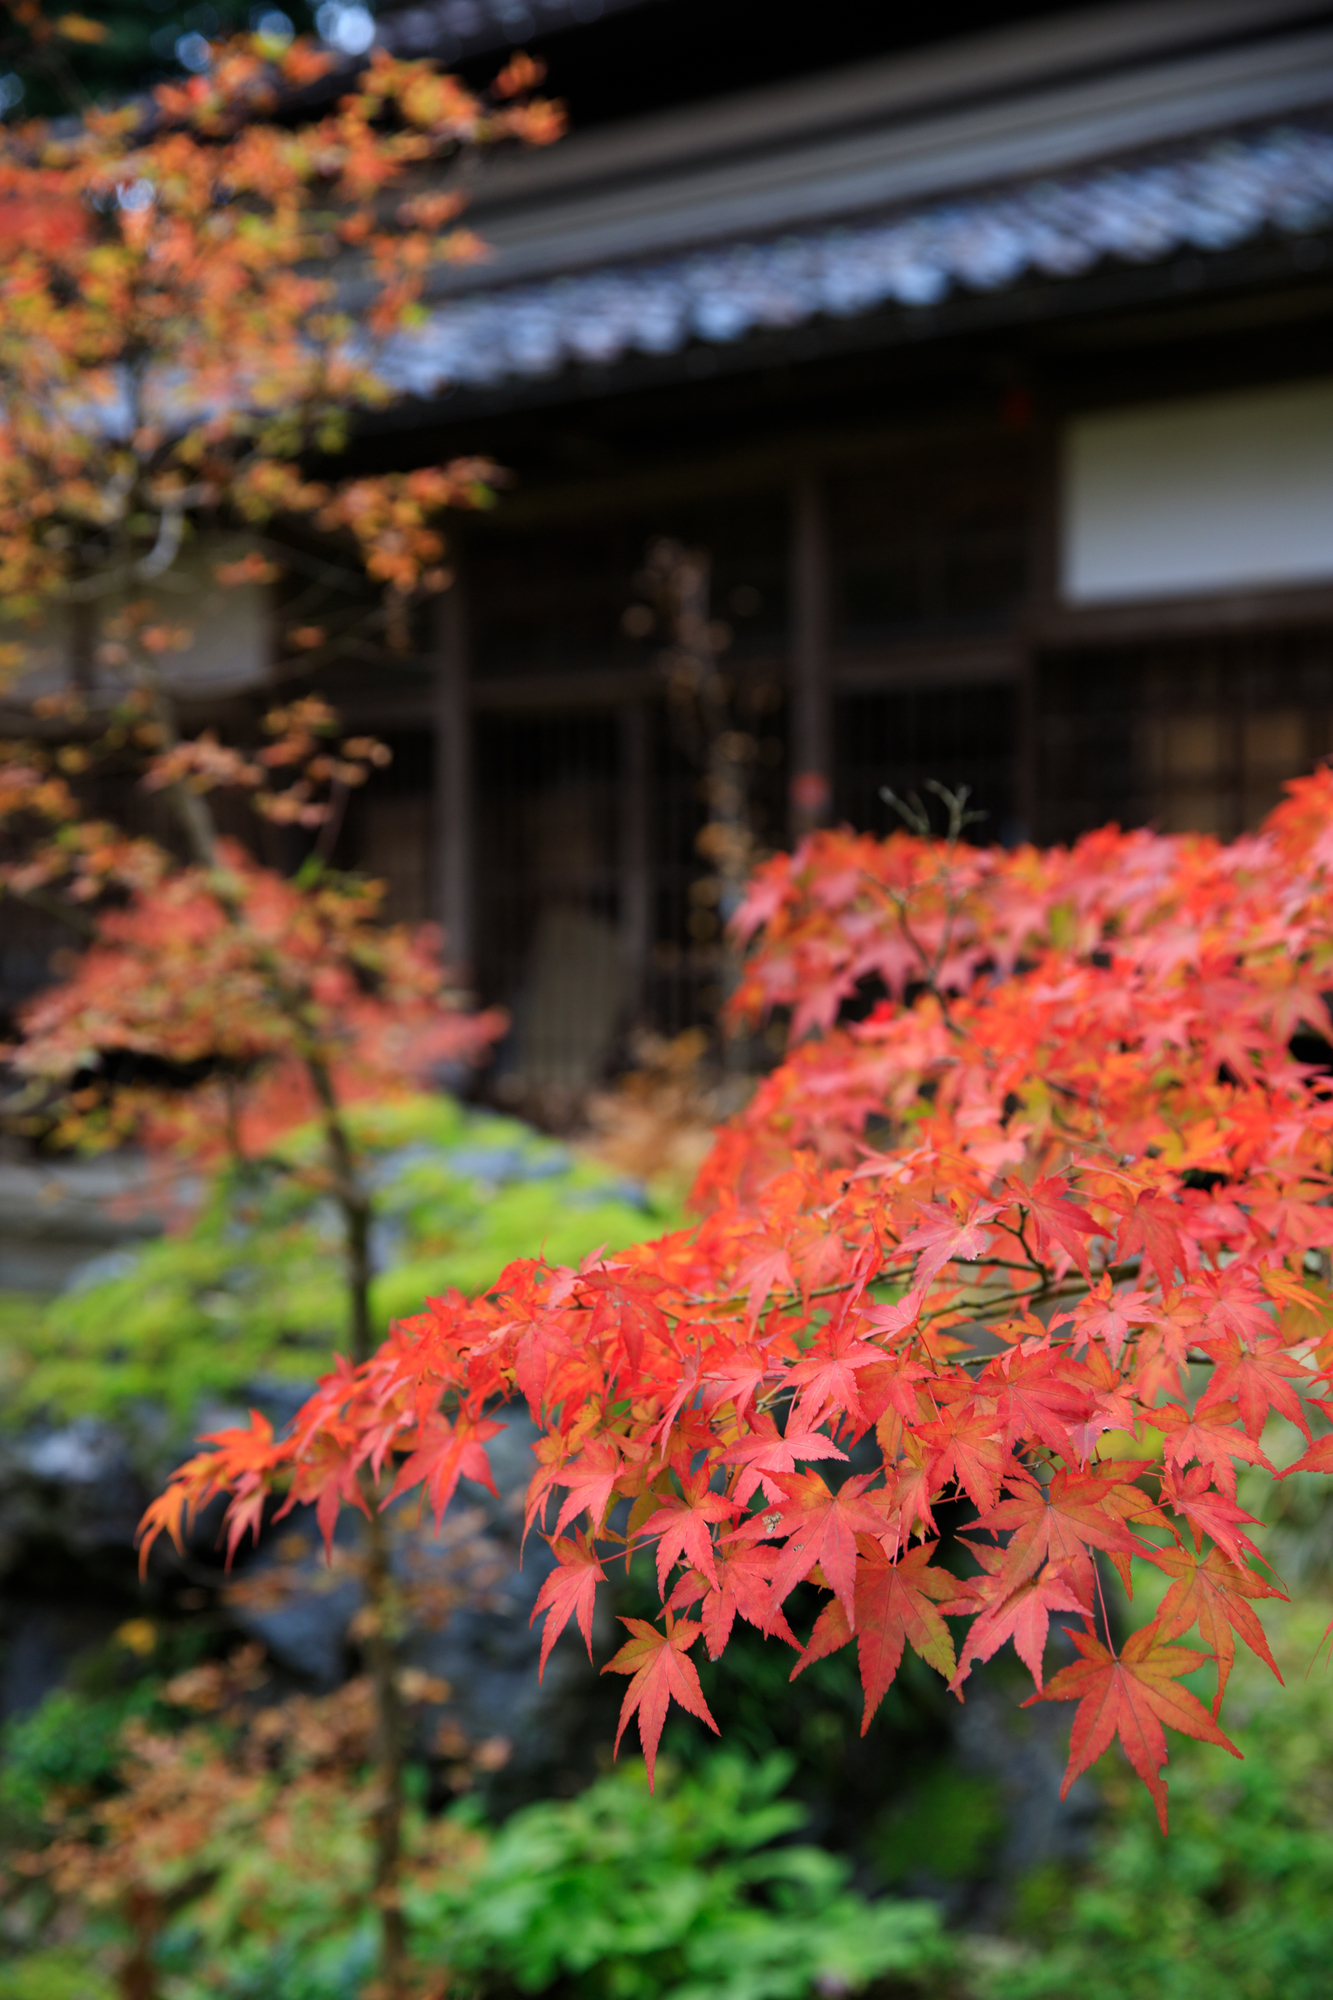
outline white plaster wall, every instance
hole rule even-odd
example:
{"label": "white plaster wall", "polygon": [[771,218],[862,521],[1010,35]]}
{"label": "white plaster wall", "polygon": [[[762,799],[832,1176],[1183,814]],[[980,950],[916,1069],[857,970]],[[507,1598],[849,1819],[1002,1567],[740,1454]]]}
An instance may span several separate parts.
{"label": "white plaster wall", "polygon": [[1175,597],[1258,586],[1291,586],[1333,580],[1333,380],[1130,408],[1076,418],[1063,438],[1060,570],[1061,594],[1069,604],[1088,605]]}
{"label": "white plaster wall", "polygon": [[[245,544],[228,540],[185,547],[169,571],[149,585],[137,585],[125,596],[151,600],[157,621],[190,630],[191,642],[185,650],[162,656],[162,669],[171,686],[199,698],[229,695],[264,683],[271,666],[272,626],[269,588],[263,584],[220,585],[213,576],[215,566],[238,559],[245,551]],[[39,624],[0,620],[0,639],[22,645],[26,663],[14,691],[24,700],[67,686],[74,673],[75,619],[83,614],[57,604]],[[96,600],[86,614],[90,625],[100,631],[103,621],[116,613],[119,598]],[[117,682],[114,672],[95,668],[95,682],[110,687]]]}

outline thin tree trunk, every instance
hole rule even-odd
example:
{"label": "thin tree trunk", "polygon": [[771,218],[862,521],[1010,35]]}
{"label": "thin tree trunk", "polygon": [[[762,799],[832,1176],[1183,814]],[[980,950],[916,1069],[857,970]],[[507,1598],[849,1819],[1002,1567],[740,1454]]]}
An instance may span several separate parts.
{"label": "thin tree trunk", "polygon": [[[372,1891],[381,1926],[380,1981],[382,2000],[401,2000],[405,1981],[406,1933],[400,1901],[405,1734],[396,1658],[398,1636],[387,1524],[379,1510],[376,1486],[366,1467],[361,1484],[367,1507],[364,1577],[366,1644],[376,1711]],[[304,996],[290,989],[270,948],[255,938],[255,951],[275,1000],[296,1030],[297,1047],[317,1098],[334,1196],[341,1214],[349,1344],[353,1363],[364,1363],[373,1351],[373,1331],[370,1304],[372,1200],[357,1170],[355,1149],[342,1114],[332,1073],[307,1016]],[[206,800],[182,783],[169,792],[197,864],[216,867],[216,828]],[[174,707],[157,674],[151,669],[142,677],[152,691],[155,716],[168,748],[180,740]],[[221,886],[214,890],[230,921],[245,931],[244,913]],[[147,1988],[142,2000],[156,2000]]]}
{"label": "thin tree trunk", "polygon": [[127,1891],[126,1910],[134,1941],[119,1967],[117,1985],[123,2000],[158,2000],[159,1988],[154,1960],[154,1948],[161,1926],[161,1905],[158,1897],[141,1885]]}
{"label": "thin tree trunk", "polygon": [[402,2000],[406,1970],[407,1936],[401,1905],[401,1879],[405,1733],[402,1701],[398,1678],[395,1600],[387,1525],[377,1506],[374,1484],[367,1478],[365,1486],[369,1516],[365,1537],[366,1652],[375,1696],[376,1722],[372,1886],[380,1924],[380,2000]]}
{"label": "thin tree trunk", "polygon": [[[366,1503],[364,1589],[365,1651],[374,1693],[376,1715],[372,1887],[380,1923],[380,2000],[400,2000],[404,1987],[407,1941],[400,1896],[405,1739],[404,1716],[397,1668],[398,1620],[387,1523],[379,1508],[379,1494],[368,1467],[362,1467],[361,1490]],[[369,1241],[372,1206],[356,1172],[354,1154],[328,1068],[314,1052],[306,1052],[306,1065],[322,1107],[325,1140],[343,1221],[346,1287],[352,1359],[359,1364],[372,1352]]]}
{"label": "thin tree trunk", "polygon": [[321,1120],[335,1197],[342,1215],[349,1338],[352,1362],[359,1364],[369,1359],[373,1346],[370,1300],[370,1231],[373,1218],[372,1203],[356,1169],[355,1151],[338,1102],[333,1076],[321,1053],[310,1044],[305,1022],[298,1022],[303,1038],[302,1058],[321,1108]]}

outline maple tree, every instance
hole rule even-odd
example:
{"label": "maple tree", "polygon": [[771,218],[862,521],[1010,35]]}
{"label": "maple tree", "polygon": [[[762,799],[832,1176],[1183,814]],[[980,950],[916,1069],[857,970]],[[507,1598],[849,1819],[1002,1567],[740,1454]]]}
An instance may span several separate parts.
{"label": "maple tree", "polygon": [[[721,1133],[697,1181],[698,1225],[573,1270],[519,1261],[482,1297],[445,1296],[395,1327],[374,1357],[327,1377],[282,1438],[261,1422],[212,1436],[146,1514],[143,1549],[225,1493],[232,1538],[258,1523],[267,1495],[319,1505],[328,1528],[365,1464],[398,1464],[394,1495],[425,1485],[438,1517],[461,1478],[484,1474],[485,1436],[499,1406],[521,1397],[540,1427],[527,1524],[551,1535],[559,1566],[541,1592],[545,1655],[572,1616],[586,1637],[608,1556],[657,1544],[662,1622],[639,1621],[607,1670],[631,1675],[621,1724],[636,1713],[650,1774],[669,1699],[709,1721],[689,1655],[698,1640],[722,1654],[737,1617],[798,1647],[794,1668],[855,1642],[870,1721],[910,1645],[962,1696],[971,1668],[1012,1639],[1041,1700],[1078,1701],[1066,1787],[1117,1736],[1166,1820],[1164,1727],[1225,1744],[1216,1716],[1238,1636],[1268,1659],[1255,1604],[1281,1588],[1255,1568],[1235,1490],[1235,1461],[1273,1471],[1262,1442],[1270,1411],[1310,1432],[1333,1374],[1333,1099],[1322,1064],[1293,1052],[1293,1036],[1333,1039],[1324,993],[1333,959],[1333,773],[1297,780],[1258,833],[1235,841],[1102,829],[1066,849],[980,849],[962,843],[959,801],[949,838],[819,832],[757,869],[737,929],[751,944],[735,1006],[741,1018],[791,1010],[791,1052]],[[1098,1565],[1111,1563],[1129,1588],[1134,1561],[1158,1565],[1172,1582],[1156,1617],[1116,1651]],[[787,1626],[790,1592],[803,1577],[828,1595],[805,1644]],[[941,1505],[970,1517],[953,1569],[941,1562]],[[1044,1678],[1052,1617],[1070,1631],[1078,1657]],[[1180,1681],[1210,1659],[1217,1674],[1213,1713]],[[1312,1442],[1301,1468],[1328,1469],[1327,1434]],[[884,996],[856,1019],[869,980]]]}
{"label": "maple tree", "polygon": [[[310,474],[348,442],[356,419],[391,403],[431,270],[480,250],[462,225],[458,162],[503,139],[543,144],[560,133],[559,109],[532,96],[538,66],[518,55],[481,95],[424,62],[398,62],[378,51],[351,73],[308,43],[258,33],[216,45],[199,75],[59,126],[34,120],[0,128],[0,597],[11,627],[1,660],[11,712],[27,701],[26,732],[0,755],[0,893],[67,924],[87,945],[69,977],[24,1008],[11,1066],[28,1081],[28,1125],[71,1145],[131,1138],[190,1161],[262,1159],[285,1133],[313,1122],[322,1144],[312,1165],[281,1158],[328,1196],[341,1220],[349,1349],[361,1361],[374,1347],[369,1288],[373,1195],[345,1107],[417,1085],[442,1060],[474,1057],[497,1032],[498,1017],[464,1015],[441,962],[439,937],[382,922],[383,889],[330,866],[347,798],[389,755],[373,738],[343,736],[333,711],[314,694],[279,702],[241,744],[181,726],[191,633],[182,558],[197,546],[224,588],[272,583],[299,526],[344,547],[378,592],[365,628],[402,647],[418,603],[450,584],[441,511],[488,501],[497,475],[481,460],[340,479]],[[377,1504],[367,1508],[364,1641],[376,1711],[375,1895],[382,1921],[384,1991],[400,1991],[405,1944],[399,1900],[404,1738],[395,1642],[405,1614]],[[136,776],[140,799],[165,805],[153,832],[127,831],[93,809],[103,779],[126,788]],[[263,865],[233,831],[238,796],[285,836],[294,874]],[[288,631],[276,676],[306,673],[329,655],[326,631],[304,623]],[[63,624],[71,668],[51,684],[49,639]],[[356,1478],[377,1503],[376,1473],[361,1467]]]}

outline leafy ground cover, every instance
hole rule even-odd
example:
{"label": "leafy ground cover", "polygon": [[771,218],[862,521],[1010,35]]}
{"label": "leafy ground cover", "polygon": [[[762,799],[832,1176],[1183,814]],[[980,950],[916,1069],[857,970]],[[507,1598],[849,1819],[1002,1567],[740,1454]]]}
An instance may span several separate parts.
{"label": "leafy ground cover", "polygon": [[[102,2000],[132,1957],[134,1913],[152,1899],[165,1915],[151,1953],[155,1989],[179,2000],[356,2000],[374,1970],[375,1920],[365,1889],[364,1845],[374,1783],[361,1763],[370,1711],[363,1682],[328,1698],[242,1711],[225,1667],[205,1665],[166,1681],[145,1679],[116,1696],[61,1690],[9,1733],[1,1793],[11,1849],[6,1916],[12,1942],[33,1945],[0,1969],[4,2000]],[[538,1802],[493,1828],[469,1801],[432,1817],[413,1804],[405,1831],[406,1897],[420,1975],[464,1996],[553,1991],[580,2000],[793,2000],[808,1994],[853,1992],[886,1977],[915,1992],[954,1961],[935,1907],[927,1901],[868,1901],[848,1886],[848,1863],[798,1839],[804,1809],[783,1796],[792,1759],[718,1754],[690,1773],[664,1761],[655,1799],[640,1767],[605,1775],[576,1799]]]}

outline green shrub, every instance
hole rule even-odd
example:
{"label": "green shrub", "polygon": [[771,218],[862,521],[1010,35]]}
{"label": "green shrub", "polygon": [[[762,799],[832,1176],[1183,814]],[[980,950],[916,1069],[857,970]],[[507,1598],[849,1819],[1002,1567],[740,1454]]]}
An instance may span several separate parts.
{"label": "green shrub", "polygon": [[54,1689],[36,1708],[7,1722],[0,1737],[0,1814],[5,1843],[39,1835],[49,1806],[63,1793],[83,1797],[111,1789],[120,1759],[120,1735],[125,1722],[134,1716],[151,1716],[156,1706],[156,1688],[145,1680],[123,1690],[91,1698],[65,1686]]}
{"label": "green shrub", "polygon": [[849,1992],[886,1973],[916,1981],[941,1967],[948,1959],[935,1906],[925,1902],[867,1901],[846,1887],[847,1865],[820,1848],[785,1843],[805,1819],[801,1807],[777,1797],[791,1773],[790,1759],[776,1755],[757,1765],[720,1752],[687,1776],[661,1764],[655,1796],[638,1764],[602,1779],[574,1800],[536,1804],[517,1813],[497,1832],[479,1869],[463,1886],[445,1882],[418,1895],[409,1914],[459,1985],[480,1993],[510,1985],[535,1993],[553,1986],[581,2000],[790,2000],[814,1991]]}

